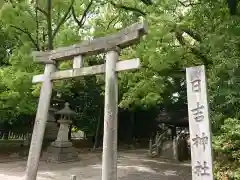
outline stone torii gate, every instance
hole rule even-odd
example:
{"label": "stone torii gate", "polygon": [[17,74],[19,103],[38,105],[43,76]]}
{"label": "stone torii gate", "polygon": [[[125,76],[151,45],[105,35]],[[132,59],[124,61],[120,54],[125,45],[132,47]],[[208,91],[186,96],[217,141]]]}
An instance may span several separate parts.
{"label": "stone torii gate", "polygon": [[[136,23],[114,34],[88,41],[85,41],[81,43],[66,47],[59,48],[48,52],[35,52],[34,54],[36,62],[45,64],[45,69],[44,74],[34,76],[32,82],[35,83],[42,82],[38,106],[32,137],[27,164],[25,180],[36,180],[39,160],[47,118],[53,86],[52,81],[57,80],[89,75],[99,74],[105,72],[105,98],[104,121],[104,134],[103,143],[102,166],[102,180],[117,180],[117,120],[118,98],[118,87],[116,71],[121,71],[140,68],[140,63],[139,59],[135,59],[119,61],[120,50],[137,43],[143,35],[147,33],[146,23]],[[100,54],[101,53],[106,53],[106,60],[105,64],[87,67],[83,67],[83,56]],[[58,71],[56,66],[57,62],[67,59],[73,59],[73,69],[68,70]]]}

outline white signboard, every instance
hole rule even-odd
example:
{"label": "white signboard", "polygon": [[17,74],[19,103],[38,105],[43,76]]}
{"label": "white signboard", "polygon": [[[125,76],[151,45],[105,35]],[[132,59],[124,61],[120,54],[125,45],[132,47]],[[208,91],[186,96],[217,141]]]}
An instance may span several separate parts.
{"label": "white signboard", "polygon": [[205,68],[202,64],[202,66],[191,67],[186,69],[187,90],[188,108],[189,125],[191,146],[192,173],[192,180],[213,180],[213,175],[212,152],[212,142],[209,117],[209,112],[207,96],[207,89],[205,73]]}

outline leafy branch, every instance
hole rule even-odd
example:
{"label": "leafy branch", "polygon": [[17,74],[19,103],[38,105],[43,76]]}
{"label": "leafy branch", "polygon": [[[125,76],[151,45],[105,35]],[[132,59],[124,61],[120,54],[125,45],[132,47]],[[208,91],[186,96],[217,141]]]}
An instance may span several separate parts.
{"label": "leafy branch", "polygon": [[[108,30],[109,29],[111,24],[119,17],[117,16],[115,16],[108,24],[107,28],[105,29]],[[114,26],[116,23],[118,22],[114,23]]]}
{"label": "leafy branch", "polygon": [[186,7],[196,6],[194,5],[198,5],[201,3],[195,3],[191,2],[191,1],[187,3],[185,0],[184,2],[180,0],[177,1],[183,6]]}
{"label": "leafy branch", "polygon": [[181,45],[186,47],[189,48],[194,55],[202,60],[202,61],[206,66],[212,63],[211,62],[208,58],[207,58],[205,54],[203,53],[197,48],[193,46],[189,46],[186,42],[183,36],[183,33],[186,33],[187,34],[195,40],[199,42],[201,42],[202,41],[201,36],[192,30],[188,28],[181,28],[177,30],[176,30],[175,34],[178,41]]}
{"label": "leafy branch", "polygon": [[84,24],[88,13],[93,3],[93,0],[91,0],[84,11],[80,20],[78,20],[78,19],[75,12],[74,7],[72,7],[72,13],[74,21],[78,24],[79,28],[81,28]]}
{"label": "leafy branch", "polygon": [[61,20],[60,21],[56,28],[53,32],[52,38],[54,38],[58,32],[60,28],[64,23],[66,21],[69,14],[73,6],[75,0],[72,0],[70,5],[68,9],[65,13]]}
{"label": "leafy branch", "polygon": [[146,5],[152,5],[153,4],[152,0],[139,0]]}
{"label": "leafy branch", "polygon": [[121,9],[123,9],[127,11],[131,11],[134,12],[139,13],[144,16],[146,16],[146,13],[142,11],[139,9],[127,6],[120,4],[116,4],[115,2],[111,1],[110,0],[110,4],[116,8]]}
{"label": "leafy branch", "polygon": [[30,40],[34,45],[39,52],[40,50],[40,48],[35,40],[32,36],[30,32],[29,33],[26,29],[22,29],[16,26],[11,25],[10,27],[14,28],[19,31],[27,35]]}
{"label": "leafy branch", "polygon": [[9,3],[14,7],[17,5],[15,4],[17,3],[13,2],[13,0],[4,0],[4,2]]}
{"label": "leafy branch", "polygon": [[36,10],[37,10],[46,16],[48,16],[48,14],[45,10],[41,9],[38,5],[36,8]]}
{"label": "leafy branch", "polygon": [[196,32],[188,28],[183,28],[182,26],[181,30],[182,28],[182,31],[186,33],[194,39],[199,42],[202,42],[201,36]]}

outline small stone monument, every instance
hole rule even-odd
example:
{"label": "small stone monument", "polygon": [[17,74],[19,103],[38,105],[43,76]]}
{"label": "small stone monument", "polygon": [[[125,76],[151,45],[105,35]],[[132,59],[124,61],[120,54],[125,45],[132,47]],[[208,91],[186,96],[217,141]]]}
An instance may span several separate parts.
{"label": "small stone monument", "polygon": [[58,123],[60,123],[59,131],[58,132],[57,139],[53,142],[51,144],[47,149],[47,150],[43,155],[43,160],[47,161],[48,162],[54,162],[59,163],[73,161],[77,161],[78,159],[78,154],[76,150],[72,145],[72,142],[69,141],[68,138],[69,125],[72,123],[71,116],[75,115],[75,112],[70,109],[69,107],[69,103],[65,103],[65,107],[61,110],[55,113],[60,115],[60,120],[59,118]]}
{"label": "small stone monument", "polygon": [[57,109],[56,109],[52,107],[50,107],[48,113],[48,117],[45,131],[44,138],[45,141],[55,141],[57,137],[58,132],[58,128],[59,129],[55,118],[55,114],[53,113],[57,112]]}

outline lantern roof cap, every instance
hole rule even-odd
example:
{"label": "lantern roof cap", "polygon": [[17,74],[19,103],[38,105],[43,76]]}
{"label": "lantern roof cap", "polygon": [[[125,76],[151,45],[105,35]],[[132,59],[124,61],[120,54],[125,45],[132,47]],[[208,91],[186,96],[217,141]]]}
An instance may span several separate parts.
{"label": "lantern roof cap", "polygon": [[67,101],[65,104],[65,107],[57,112],[56,113],[56,114],[63,115],[71,115],[69,116],[74,115],[77,114],[72,110],[70,109],[69,104]]}

